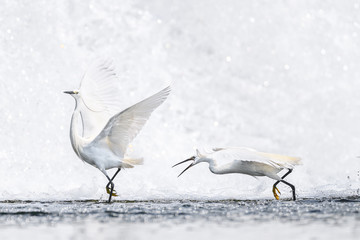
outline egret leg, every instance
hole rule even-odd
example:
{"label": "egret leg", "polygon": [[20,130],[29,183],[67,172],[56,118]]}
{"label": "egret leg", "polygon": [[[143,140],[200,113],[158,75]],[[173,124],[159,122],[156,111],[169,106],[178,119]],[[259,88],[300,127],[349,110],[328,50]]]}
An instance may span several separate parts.
{"label": "egret leg", "polygon": [[[276,187],[277,185],[280,181],[285,183],[285,181],[283,181],[284,178],[292,172],[292,169],[288,169],[288,172],[280,178],[283,179],[281,180],[276,181],[274,185],[273,186],[273,194],[276,199],[279,200],[279,197],[277,193],[276,194],[276,190],[279,194],[281,194],[277,187]],[[287,186],[288,185],[292,188],[293,192],[293,200],[296,200],[295,195],[295,187],[292,185],[286,182]]]}
{"label": "egret leg", "polygon": [[[118,168],[118,169],[111,179],[110,179],[107,174],[106,177],[108,178],[109,182],[106,186],[107,193],[109,194],[109,198],[108,202],[112,202],[111,201],[112,196],[117,196],[116,191],[114,191],[114,185],[113,181],[118,173],[120,172],[121,168]],[[109,185],[111,185],[111,188],[109,188]]]}
{"label": "egret leg", "polygon": [[289,183],[284,180],[282,180],[280,181],[286,184],[291,187],[293,196],[293,200],[295,201],[296,200],[295,191],[295,186]]}

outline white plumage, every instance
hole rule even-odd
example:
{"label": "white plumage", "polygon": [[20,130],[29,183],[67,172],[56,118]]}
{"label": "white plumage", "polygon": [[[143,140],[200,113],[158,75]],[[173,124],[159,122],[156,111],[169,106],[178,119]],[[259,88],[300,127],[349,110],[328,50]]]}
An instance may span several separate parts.
{"label": "white plumage", "polygon": [[[106,61],[98,64],[89,70],[84,76],[78,91],[69,91],[65,92],[74,97],[76,102],[75,109],[71,119],[70,136],[72,147],[79,158],[91,165],[99,169],[109,180],[106,189],[109,194],[109,203],[112,195],[117,196],[113,192],[114,187],[113,180],[122,168],[131,168],[135,165],[142,164],[143,159],[129,159],[124,157],[129,143],[135,138],[146,122],[155,108],[165,101],[170,92],[170,86],[134,105],[120,112],[118,108],[120,104],[119,91],[117,87],[117,79],[114,67],[110,61]],[[111,180],[105,171],[112,168],[119,168]],[[111,190],[108,188],[111,184]]]}
{"label": "white plumage", "polygon": [[[280,193],[276,186],[279,182],[283,182],[291,187],[293,191],[293,198],[295,201],[295,187],[291,184],[283,180],[292,170],[297,165],[301,164],[301,160],[300,158],[270,153],[260,152],[250,148],[240,147],[231,147],[227,148],[214,148],[212,152],[208,153],[201,153],[197,150],[197,155],[192,157],[174,165],[173,167],[188,161],[192,161],[192,163],[183,171],[178,175],[182,175],[186,170],[195,165],[202,162],[208,162],[210,171],[215,174],[225,174],[236,173],[245,174],[256,177],[259,176],[266,176],[277,181],[273,187],[273,192],[275,199],[280,199],[276,192]],[[282,169],[288,169],[288,172],[282,177],[277,175]]]}

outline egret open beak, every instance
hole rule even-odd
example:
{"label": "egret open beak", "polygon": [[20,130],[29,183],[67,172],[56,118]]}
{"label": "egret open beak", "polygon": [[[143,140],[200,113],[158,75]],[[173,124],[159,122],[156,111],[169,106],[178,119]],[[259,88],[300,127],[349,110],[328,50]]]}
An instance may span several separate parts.
{"label": "egret open beak", "polygon": [[[195,161],[195,156],[194,156],[190,158],[180,162],[172,166],[173,167],[177,166],[178,165],[189,161]],[[179,177],[187,170],[191,167],[195,165],[194,162],[192,162],[188,167],[181,172],[178,176]]]}

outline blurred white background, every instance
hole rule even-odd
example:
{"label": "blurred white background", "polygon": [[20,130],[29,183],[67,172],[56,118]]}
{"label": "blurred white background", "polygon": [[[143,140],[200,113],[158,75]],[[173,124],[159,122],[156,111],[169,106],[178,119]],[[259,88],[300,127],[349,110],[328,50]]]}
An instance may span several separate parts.
{"label": "blurred white background", "polygon": [[[264,178],[257,179],[243,175],[214,176],[203,163],[190,170],[180,178],[176,178],[182,167],[171,169],[172,165],[193,155],[196,148],[205,149],[224,146],[247,146],[263,151],[302,157],[303,163],[287,179],[297,187],[298,197],[358,195],[360,186],[360,105],[360,1],[297,1],[177,0],[69,1],[3,1],[0,7],[0,108],[0,200],[13,199],[106,199],[105,186],[107,182],[102,173],[77,158],[70,145],[69,134],[70,120],[75,100],[61,92],[76,89],[88,65],[99,57],[113,59],[116,65],[123,97],[124,108],[153,93],[171,81],[173,90],[168,100],[156,110],[130,148],[130,154],[145,157],[145,165],[120,172],[115,182],[115,188],[120,195],[117,199],[198,198],[220,199],[225,198],[251,199],[272,198],[271,187],[274,181]],[[290,189],[281,185],[283,197],[290,197]]]}

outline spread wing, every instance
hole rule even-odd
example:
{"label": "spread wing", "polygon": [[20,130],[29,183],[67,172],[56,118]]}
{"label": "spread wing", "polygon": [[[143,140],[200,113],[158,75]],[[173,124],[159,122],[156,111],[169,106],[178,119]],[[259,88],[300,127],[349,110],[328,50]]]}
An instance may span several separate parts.
{"label": "spread wing", "polygon": [[107,142],[114,153],[119,156],[123,157],[126,151],[128,145],[136,136],[142,128],[150,116],[154,109],[161,105],[166,99],[170,92],[170,85],[159,92],[132,106],[117,114],[110,119],[104,128],[94,141],[99,141],[104,138],[107,138]]}
{"label": "spread wing", "polygon": [[79,90],[80,94],[85,105],[90,111],[95,112],[100,112],[107,111],[109,112],[118,111],[120,99],[118,84],[119,82],[115,70],[115,68],[111,60],[106,60],[104,61],[95,62],[84,75],[81,82]]}
{"label": "spread wing", "polygon": [[118,86],[119,81],[116,75],[114,66],[110,60],[97,62],[90,67],[83,77],[80,85],[79,92],[80,99],[78,102],[82,120],[83,128],[83,137],[92,139],[96,137],[103,128],[111,116],[120,111],[120,97]]}
{"label": "spread wing", "polygon": [[231,148],[214,148],[212,154],[216,155],[216,159],[219,160],[219,163],[229,161],[235,160],[251,162],[256,162],[266,164],[278,168],[285,168],[292,169],[296,165],[301,164],[301,159],[296,157],[292,157],[283,155],[269,153],[259,152],[255,150],[250,148],[240,147],[235,147]]}

